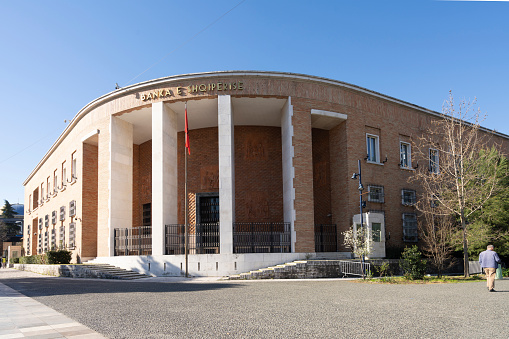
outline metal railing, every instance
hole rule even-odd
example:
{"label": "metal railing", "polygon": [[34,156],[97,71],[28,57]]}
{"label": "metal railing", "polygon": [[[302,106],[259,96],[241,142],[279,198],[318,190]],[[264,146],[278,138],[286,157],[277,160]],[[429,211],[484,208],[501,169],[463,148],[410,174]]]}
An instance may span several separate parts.
{"label": "metal railing", "polygon": [[336,224],[315,224],[315,252],[337,252],[338,247],[337,246],[337,229]]}
{"label": "metal railing", "polygon": [[371,273],[371,267],[370,263],[363,263],[359,261],[339,261],[340,270],[342,274],[347,275],[365,276],[369,276]]}
{"label": "metal railing", "polygon": [[131,229],[127,228],[114,228],[114,256],[140,255],[152,255],[152,226],[139,226]]}
{"label": "metal railing", "polygon": [[281,222],[277,223],[233,223],[233,253],[287,253],[291,252],[291,240],[290,223]]}
{"label": "metal railing", "polygon": [[[212,223],[208,224],[202,223],[201,224],[189,225],[188,244],[188,254],[216,254],[220,253],[219,223]],[[181,224],[173,224],[171,225],[165,225],[165,254],[168,255],[185,254],[185,225]]]}

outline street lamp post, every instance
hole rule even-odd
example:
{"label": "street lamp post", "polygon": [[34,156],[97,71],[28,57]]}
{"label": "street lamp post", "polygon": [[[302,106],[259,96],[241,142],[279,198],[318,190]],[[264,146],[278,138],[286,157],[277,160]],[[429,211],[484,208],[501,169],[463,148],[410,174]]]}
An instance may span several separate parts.
{"label": "street lamp post", "polygon": [[[358,179],[359,185],[358,183],[359,197],[360,219],[361,234],[363,235],[363,241],[367,241],[364,237],[365,232],[364,228],[363,219],[363,211],[364,203],[365,203],[362,198],[362,193],[364,189],[362,182],[361,173],[361,160],[358,160],[358,173],[353,173],[352,178],[353,179]],[[364,250],[361,256],[362,273],[363,279],[365,278],[365,274],[364,267],[365,259]],[[362,245],[365,246],[365,244]]]}

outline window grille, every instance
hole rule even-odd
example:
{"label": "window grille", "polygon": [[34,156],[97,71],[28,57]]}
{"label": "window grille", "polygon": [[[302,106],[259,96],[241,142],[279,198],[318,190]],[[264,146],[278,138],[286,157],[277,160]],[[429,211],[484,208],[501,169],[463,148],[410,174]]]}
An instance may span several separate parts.
{"label": "window grille", "polygon": [[[27,234],[30,234],[30,225],[27,225]],[[28,239],[29,239],[29,238],[28,237]]]}
{"label": "window grille", "polygon": [[406,242],[417,242],[418,240],[417,224],[416,215],[415,213],[405,213],[402,215],[403,223],[403,241]]}
{"label": "window grille", "polygon": [[39,230],[42,230],[43,226],[43,219],[41,218],[39,218],[39,224],[38,222]]}
{"label": "window grille", "polygon": [[65,206],[61,206],[60,209],[60,221],[64,221],[65,219]]}
{"label": "window grille", "polygon": [[39,233],[38,236],[38,252],[39,254],[42,253],[42,233]]}
{"label": "window grille", "polygon": [[52,223],[54,226],[57,222],[57,211],[55,210],[56,211],[52,211]]}
{"label": "window grille", "polygon": [[30,255],[30,237],[27,237],[27,252],[26,250],[27,255]]}
{"label": "window grille", "polygon": [[46,230],[44,237],[44,252],[47,252],[48,250],[48,233]]}
{"label": "window grille", "polygon": [[56,231],[57,230],[53,229],[51,231],[51,248],[52,250],[56,249]]}
{"label": "window grille", "polygon": [[70,223],[69,226],[69,249],[74,249],[75,247],[75,223]]}
{"label": "window grille", "polygon": [[368,190],[369,194],[368,197],[368,201],[373,202],[380,203],[384,203],[384,190],[383,186],[373,185],[368,185]]}
{"label": "window grille", "polygon": [[413,190],[403,189],[401,192],[402,200],[402,204],[404,205],[411,206],[415,204],[416,202],[416,194],[415,190]]}
{"label": "window grille", "polygon": [[49,215],[47,215],[49,214],[45,215],[45,222],[44,220],[45,227],[49,227]]}
{"label": "window grille", "polygon": [[61,249],[65,248],[65,226],[60,226],[59,242],[59,246]]}
{"label": "window grille", "polygon": [[69,204],[69,215],[70,217],[74,217],[76,214],[76,204],[75,200],[72,200]]}

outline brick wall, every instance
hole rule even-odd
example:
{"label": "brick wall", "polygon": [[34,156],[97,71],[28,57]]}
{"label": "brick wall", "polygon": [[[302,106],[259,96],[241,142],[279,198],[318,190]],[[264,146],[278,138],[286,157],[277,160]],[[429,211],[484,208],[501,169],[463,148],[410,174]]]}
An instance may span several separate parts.
{"label": "brick wall", "polygon": [[315,224],[330,224],[331,222],[331,209],[331,191],[330,168],[329,132],[330,131],[319,129],[312,129],[313,170],[313,186],[314,208],[314,220]]}
{"label": "brick wall", "polygon": [[235,145],[235,218],[236,222],[283,222],[283,197],[281,129],[277,127],[236,126],[234,131]]}
{"label": "brick wall", "polygon": [[[81,257],[93,257],[97,256],[97,230],[98,192],[98,147],[95,145],[83,143],[83,167],[82,204],[82,222]],[[58,227],[56,231],[58,235]]]}
{"label": "brick wall", "polygon": [[142,215],[142,211],[143,205],[152,202],[152,141],[150,140],[139,145],[133,145],[133,222],[133,227],[141,226],[143,224]]}
{"label": "brick wall", "polygon": [[[219,192],[219,179],[218,175],[219,171],[218,150],[218,132],[216,127],[211,128],[207,128],[192,130],[189,133],[191,154],[188,157],[188,194],[194,198],[196,193]],[[177,137],[178,177],[178,194],[179,198],[178,209],[178,224],[185,224],[183,199],[185,190],[185,163],[184,159],[185,143],[185,136],[184,132],[179,132]],[[195,209],[193,205],[189,210],[189,221],[194,223],[195,219]],[[195,203],[194,199],[189,199],[189,203]]]}

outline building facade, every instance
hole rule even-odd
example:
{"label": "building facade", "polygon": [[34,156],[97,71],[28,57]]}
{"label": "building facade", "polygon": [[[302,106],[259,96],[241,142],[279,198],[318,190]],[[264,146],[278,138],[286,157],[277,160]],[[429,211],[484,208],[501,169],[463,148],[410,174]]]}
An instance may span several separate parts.
{"label": "building facade", "polygon": [[[75,261],[95,260],[159,275],[179,275],[183,272],[184,225],[186,221],[186,187],[184,117],[187,104],[190,146],[191,153],[187,157],[187,200],[189,269],[192,274],[225,275],[314,255],[337,257],[350,256],[343,246],[341,233],[360,221],[358,181],[350,179],[361,161],[365,198],[364,218],[375,235],[375,257],[384,257],[388,248],[400,248],[418,241],[417,218],[414,206],[420,187],[407,181],[417,165],[411,153],[411,137],[423,132],[438,113],[362,88],[334,80],[289,73],[239,71],[192,74],[161,78],[118,89],[91,102],[81,110],[25,181],[25,215],[24,244],[25,254],[38,254],[53,248],[66,248],[72,251]],[[508,146],[506,135],[497,134],[505,150]]]}

